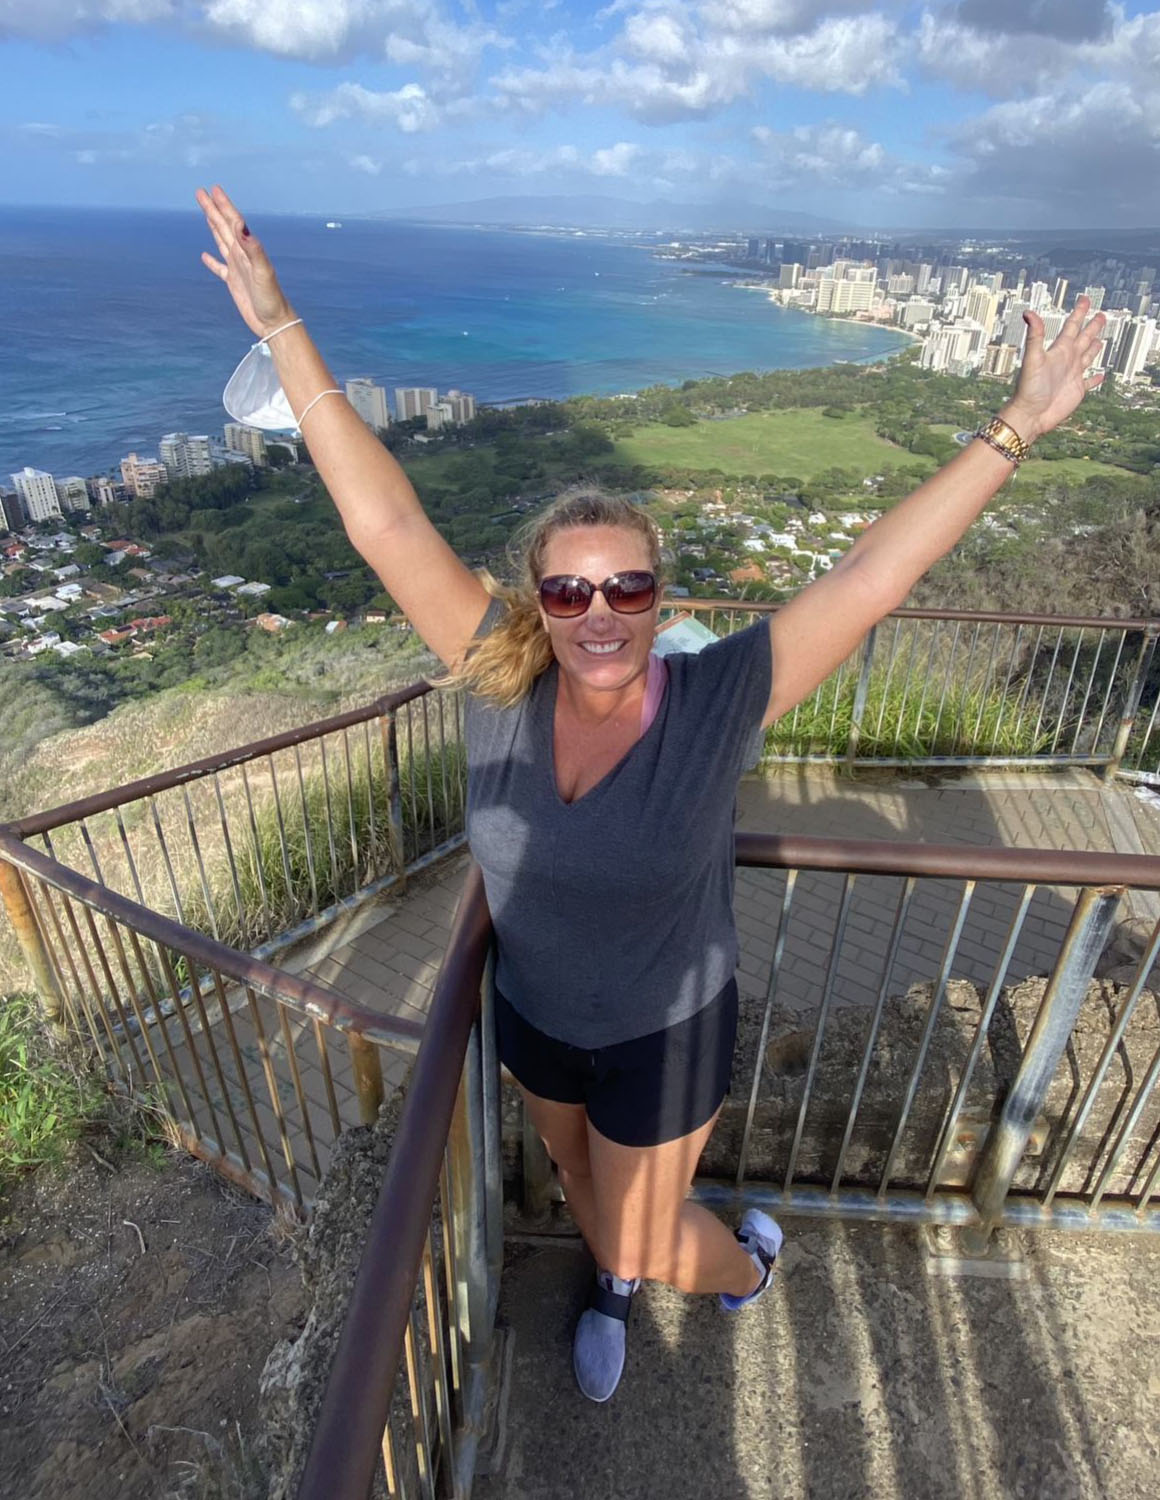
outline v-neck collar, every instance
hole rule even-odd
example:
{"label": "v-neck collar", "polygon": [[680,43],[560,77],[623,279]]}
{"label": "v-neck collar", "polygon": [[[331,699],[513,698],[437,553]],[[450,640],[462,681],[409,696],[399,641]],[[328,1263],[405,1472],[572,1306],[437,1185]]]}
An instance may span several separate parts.
{"label": "v-neck collar", "polygon": [[641,745],[658,731],[667,704],[671,681],[670,674],[666,673],[666,681],[660,703],[649,727],[632,742],[621,756],[602,778],[579,797],[567,802],[560,793],[555,760],[554,732],[559,682],[559,665],[554,659],[547,669],[548,679],[540,697],[542,707],[540,721],[535,727],[540,757],[545,766],[552,796],[560,809],[567,810],[579,807],[603,791],[611,780],[618,774]]}

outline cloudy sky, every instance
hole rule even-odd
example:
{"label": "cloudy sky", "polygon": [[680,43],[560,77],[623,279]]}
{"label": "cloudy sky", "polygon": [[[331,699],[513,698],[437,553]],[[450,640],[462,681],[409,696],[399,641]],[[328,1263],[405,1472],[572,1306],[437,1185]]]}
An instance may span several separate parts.
{"label": "cloudy sky", "polygon": [[776,0],[453,0],[0,0],[0,202],[185,207],[197,183],[220,179],[252,210],[399,211],[496,195],[599,194],[639,201],[742,202],[806,211],[868,226],[1131,227],[1160,224],[1160,5],[1091,0]]}

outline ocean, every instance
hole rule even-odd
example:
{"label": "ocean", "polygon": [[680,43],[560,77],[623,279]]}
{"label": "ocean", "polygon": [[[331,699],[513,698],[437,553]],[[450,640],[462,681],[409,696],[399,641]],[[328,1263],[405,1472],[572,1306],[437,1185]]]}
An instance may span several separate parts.
{"label": "ocean", "polygon": [[[655,258],[647,246],[576,234],[542,234],[357,220],[329,230],[321,216],[254,219],[286,289],[340,379],[369,374],[378,384],[459,387],[485,402],[631,391],[655,384],[746,370],[801,368],[884,357],[907,344],[896,332],[777,309],[760,292],[740,289],[718,271]],[[200,264],[199,253],[211,246],[199,213],[0,208],[0,483],[26,464],[63,477],[107,472],[132,450],[156,455],[159,438],[168,431],[219,432],[226,418],[220,392],[252,341],[223,288]]]}

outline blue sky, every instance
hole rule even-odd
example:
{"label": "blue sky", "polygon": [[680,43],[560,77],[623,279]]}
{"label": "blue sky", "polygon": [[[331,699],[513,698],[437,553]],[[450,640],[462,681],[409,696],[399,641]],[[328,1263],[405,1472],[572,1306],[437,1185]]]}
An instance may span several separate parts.
{"label": "blue sky", "polygon": [[1160,224],[1160,7],[1093,0],[931,0],[923,6],[884,0],[617,0],[604,7],[556,0],[0,0],[0,202],[185,207],[200,182],[221,181],[249,211],[382,212],[490,197],[576,194],[792,209],[879,227],[1140,227]]}

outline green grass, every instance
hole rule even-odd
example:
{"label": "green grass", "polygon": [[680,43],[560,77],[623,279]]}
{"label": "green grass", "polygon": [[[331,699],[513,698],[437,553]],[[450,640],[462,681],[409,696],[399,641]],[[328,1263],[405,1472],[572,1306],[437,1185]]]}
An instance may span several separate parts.
{"label": "green grass", "polygon": [[[1035,735],[1034,715],[1026,712],[1020,724],[1019,692],[987,691],[951,683],[940,714],[941,674],[923,702],[922,684],[916,684],[907,695],[899,685],[887,683],[885,673],[875,673],[870,680],[856,751],[859,757],[916,759],[920,757],[983,754],[1002,756],[1031,756],[1051,743],[1054,725]],[[846,673],[840,684],[832,678],[796,710],[787,714],[766,732],[766,757],[812,754],[841,758],[846,754],[852,725],[856,673]]]}
{"label": "green grass", "polygon": [[721,421],[699,421],[694,427],[678,428],[657,424],[644,427],[615,443],[615,458],[620,464],[681,467],[704,470],[714,468],[736,475],[771,473],[808,480],[830,468],[854,469],[864,476],[902,465],[928,472],[933,461],[908,453],[876,435],[873,416],[851,411],[841,420],[823,416],[818,408],[755,413]]}
{"label": "green grass", "polygon": [[1080,458],[1038,459],[1031,458],[1021,466],[1015,485],[1056,483],[1079,484],[1094,477],[1134,479],[1142,483],[1149,482],[1149,477],[1119,466],[1099,461]]}
{"label": "green grass", "polygon": [[[462,743],[451,741],[443,749],[416,750],[412,757],[400,745],[401,852],[397,847],[383,766],[376,762],[368,773],[365,757],[354,758],[349,788],[343,765],[330,763],[329,792],[320,772],[304,775],[305,804],[296,783],[283,783],[280,820],[273,798],[262,799],[255,807],[256,842],[251,832],[236,842],[233,870],[223,856],[206,871],[221,942],[245,950],[267,939],[267,919],[273,932],[286,930],[317,906],[320,911],[448,839],[462,828],[463,787],[466,777],[466,751]],[[182,897],[186,924],[210,935],[214,930],[196,871],[190,871]]]}
{"label": "green grass", "polygon": [[38,1003],[26,995],[12,995],[0,1001],[0,1191],[17,1178],[38,1166],[62,1161],[75,1141],[104,1113],[105,1095],[95,1080],[86,1075],[80,1066],[50,1044]]}
{"label": "green grass", "polygon": [[[1082,484],[1085,480],[1095,477],[1127,478],[1144,480],[1148,477],[1116,465],[1097,460],[1082,458],[1037,459],[1032,457],[1020,467],[1017,484],[1041,485],[1051,483]],[[974,422],[969,420],[961,424],[932,424],[931,431],[952,438],[959,431],[973,430]]]}

